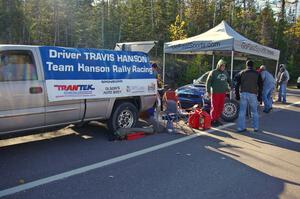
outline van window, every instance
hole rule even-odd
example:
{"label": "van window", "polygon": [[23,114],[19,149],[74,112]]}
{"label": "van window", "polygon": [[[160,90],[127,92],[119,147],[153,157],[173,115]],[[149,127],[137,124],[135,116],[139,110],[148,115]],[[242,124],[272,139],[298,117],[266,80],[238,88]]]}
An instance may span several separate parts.
{"label": "van window", "polygon": [[9,81],[20,81],[37,80],[37,72],[32,53],[29,51],[22,50],[18,51],[4,51],[0,52],[0,82]]}

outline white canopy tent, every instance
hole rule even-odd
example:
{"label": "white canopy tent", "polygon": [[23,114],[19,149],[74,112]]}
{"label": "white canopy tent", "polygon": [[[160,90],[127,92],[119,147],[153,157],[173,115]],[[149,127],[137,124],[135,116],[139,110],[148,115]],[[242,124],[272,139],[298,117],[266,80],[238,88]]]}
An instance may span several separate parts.
{"label": "white canopy tent", "polygon": [[139,51],[147,53],[156,45],[157,41],[140,41],[136,42],[132,42],[116,43],[115,50],[119,50],[119,51],[123,50],[130,51]]}
{"label": "white canopy tent", "polygon": [[224,21],[221,22],[221,23],[208,31],[196,36],[181,40],[174,41],[170,42],[164,44],[163,63],[163,82],[165,79],[165,54],[204,54],[213,55],[212,68],[214,65],[214,55],[218,54],[231,56],[231,77],[232,79],[233,63],[233,58],[241,58],[253,55],[273,60],[277,60],[276,70],[275,74],[277,74],[280,52],[279,50],[267,47],[254,42],[239,34]]}

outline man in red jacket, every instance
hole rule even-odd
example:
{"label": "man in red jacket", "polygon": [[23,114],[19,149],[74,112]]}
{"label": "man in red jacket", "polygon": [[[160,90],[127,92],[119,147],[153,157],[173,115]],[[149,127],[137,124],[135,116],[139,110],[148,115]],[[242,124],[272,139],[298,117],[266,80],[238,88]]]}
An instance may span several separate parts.
{"label": "man in red jacket", "polygon": [[219,120],[220,117],[222,112],[223,112],[226,93],[230,90],[230,86],[231,82],[228,74],[225,69],[226,62],[222,59],[220,59],[217,64],[217,68],[211,71],[208,76],[206,83],[206,91],[208,95],[211,99],[211,109],[210,113],[212,121],[212,126],[216,127],[217,126],[222,125],[222,124]]}

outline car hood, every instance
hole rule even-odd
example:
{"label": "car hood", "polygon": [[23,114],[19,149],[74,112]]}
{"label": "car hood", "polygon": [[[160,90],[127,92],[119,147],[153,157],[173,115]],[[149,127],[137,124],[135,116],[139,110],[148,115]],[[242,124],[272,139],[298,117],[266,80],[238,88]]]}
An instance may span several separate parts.
{"label": "car hood", "polygon": [[177,94],[181,94],[198,95],[203,95],[205,92],[205,85],[199,84],[195,85],[193,84],[190,84],[180,87],[176,90]]}

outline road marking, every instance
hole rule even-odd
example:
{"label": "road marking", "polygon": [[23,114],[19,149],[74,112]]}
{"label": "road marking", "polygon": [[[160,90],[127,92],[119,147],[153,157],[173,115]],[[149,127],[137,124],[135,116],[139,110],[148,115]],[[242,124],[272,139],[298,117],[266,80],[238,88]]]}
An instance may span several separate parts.
{"label": "road marking", "polygon": [[[119,162],[133,158],[139,156],[164,148],[183,142],[187,141],[194,138],[205,135],[216,130],[221,130],[228,127],[235,125],[235,123],[228,123],[217,128],[213,128],[206,131],[204,131],[193,129],[197,133],[180,138],[167,142],[151,147],[134,152],[107,160],[90,165],[79,168],[48,177],[34,181],[21,185],[13,187],[0,191],[0,197],[2,197],[17,193],[23,191],[31,189],[35,187],[53,182],[60,180],[80,174],[93,170],[97,169]],[[296,102],[287,106],[290,106],[300,103],[300,101]]]}
{"label": "road marking", "polygon": [[300,94],[290,93],[285,94],[288,96],[293,96],[300,97]]}
{"label": "road marking", "polygon": [[[205,131],[196,130],[197,133],[164,143],[151,147],[131,153],[114,158],[104,161],[93,164],[69,171],[48,177],[34,181],[21,185],[13,187],[3,190],[0,191],[0,197],[1,197],[17,193],[18,192],[24,191],[41,185],[48,184],[48,183],[60,180],[79,174],[83,173],[106,166],[132,158],[146,154],[154,151],[174,145],[183,142],[187,141],[196,137],[206,135],[210,132],[214,132],[214,129],[209,129],[211,130]],[[224,125],[219,128],[220,130],[229,126],[234,125],[234,123],[229,123],[225,125]]]}
{"label": "road marking", "polygon": [[282,105],[277,104],[273,104],[273,108],[274,107],[279,109],[272,111],[274,112],[278,112],[284,110],[286,110],[286,108],[289,108],[293,106],[298,105],[300,104],[300,101],[290,104],[286,105],[282,104]]}
{"label": "road marking", "polygon": [[286,140],[291,142],[300,143],[300,139],[295,138],[282,135],[281,135],[274,133],[266,131],[263,130],[263,133],[267,135],[270,135],[274,137]]}

